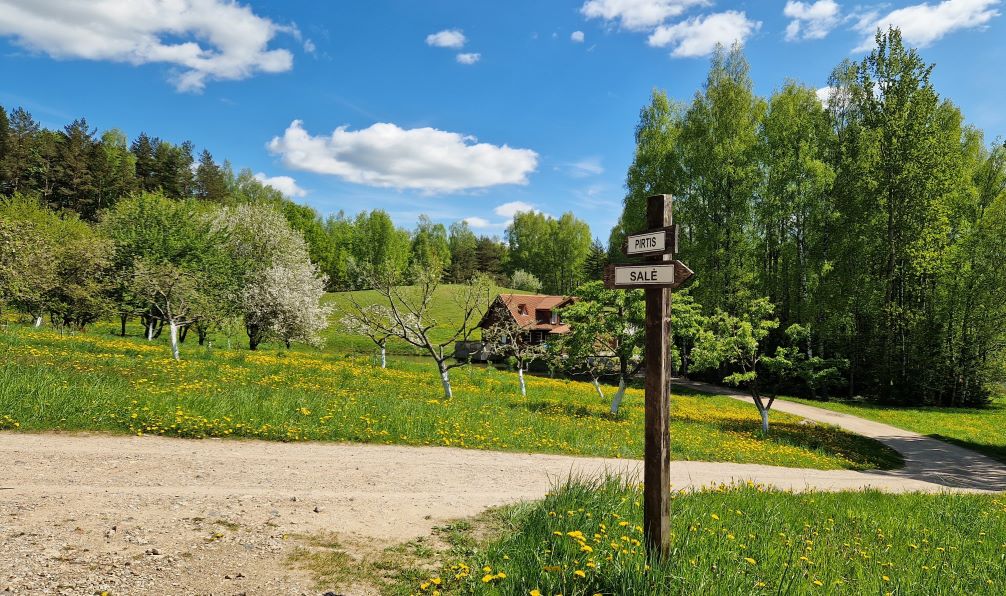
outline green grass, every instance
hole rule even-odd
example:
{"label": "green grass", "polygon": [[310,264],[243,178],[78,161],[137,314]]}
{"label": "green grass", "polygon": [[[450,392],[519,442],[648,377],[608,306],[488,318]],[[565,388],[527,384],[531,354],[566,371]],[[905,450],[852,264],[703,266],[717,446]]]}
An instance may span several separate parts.
{"label": "green grass", "polygon": [[986,408],[893,407],[860,402],[832,401],[826,402],[789,398],[785,399],[835,411],[854,415],[920,433],[984,453],[1006,464],[1006,396],[999,396]]}
{"label": "green grass", "polygon": [[890,495],[877,492],[809,493],[792,494],[749,485],[675,494],[672,503],[672,554],[661,562],[648,558],[644,549],[639,487],[608,478],[600,481],[575,480],[561,486],[542,501],[503,508],[492,513],[500,533],[472,549],[460,543],[436,557],[441,566],[433,572],[417,569],[399,574],[400,582],[392,593],[444,594],[541,595],[746,594],[874,594],[879,595],[1006,594],[1006,502],[997,495],[921,494]]}
{"label": "green grass", "polygon": [[[353,300],[362,306],[384,303],[384,299],[374,290],[359,291],[331,293],[326,295],[323,302],[335,306],[332,318],[333,324],[323,334],[327,347],[337,352],[359,352],[372,353],[377,349],[369,338],[346,333],[338,322],[344,315],[344,310],[351,309]],[[429,316],[437,324],[430,334],[432,340],[437,343],[450,339],[463,317],[463,312],[457,300],[458,290],[463,286],[444,284],[436,289]],[[392,339],[388,344],[388,352],[395,354],[421,354],[420,350],[402,341]],[[527,292],[503,288],[498,288],[491,291],[486,298],[487,305],[500,293],[526,294]]]}
{"label": "green grass", "polygon": [[[182,347],[183,361],[173,362],[165,343],[97,334],[61,335],[52,331],[13,326],[0,333],[0,428],[27,430],[86,430],[191,437],[243,437],[285,441],[306,440],[369,442],[632,458],[640,458],[643,450],[643,392],[629,388],[619,416],[613,416],[590,384],[537,377],[528,378],[528,398],[519,396],[516,374],[472,366],[454,371],[455,398],[444,400],[435,368],[430,362],[397,362],[384,371],[369,364],[366,358],[302,351],[207,349],[188,342]],[[672,401],[672,448],[675,459],[737,462],[826,469],[867,469],[896,467],[902,462],[896,453],[877,442],[827,426],[801,426],[797,417],[775,414],[772,435],[761,437],[755,407],[726,397],[676,394]]]}

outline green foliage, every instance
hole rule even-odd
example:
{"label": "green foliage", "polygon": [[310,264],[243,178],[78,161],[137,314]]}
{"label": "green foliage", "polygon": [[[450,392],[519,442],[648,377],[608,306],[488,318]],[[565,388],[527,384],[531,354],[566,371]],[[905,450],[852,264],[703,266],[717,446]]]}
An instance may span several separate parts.
{"label": "green foliage", "polygon": [[[791,351],[777,356],[793,365],[788,383],[800,380],[809,396],[833,381],[851,396],[861,394],[880,401],[957,405],[982,403],[1006,373],[1006,270],[994,263],[1006,248],[1006,148],[986,146],[980,132],[966,126],[958,108],[938,95],[930,80],[933,67],[904,45],[898,29],[878,33],[876,49],[860,62],[843,62],[832,73],[827,107],[823,109],[814,90],[789,81],[766,102],[754,96],[746,63],[738,48],[715,54],[705,87],[684,112],[656,91],[640,117],[635,158],[629,171],[624,209],[608,250],[617,259],[622,236],[645,225],[645,195],[666,191],[675,195],[675,220],[682,229],[680,258],[697,273],[691,293],[709,316],[718,310],[739,317],[753,296],[768,296],[781,325],[764,338],[766,354],[778,346]],[[782,331],[795,325],[805,333],[798,351]]]}
{"label": "green foliage", "polygon": [[478,240],[466,221],[462,220],[451,225],[449,232],[449,242],[451,269],[450,274],[451,281],[455,283],[463,283],[468,281],[479,269],[477,250],[478,246]]}
{"label": "green foliage", "polygon": [[511,275],[509,285],[515,289],[534,294],[540,293],[543,284],[536,276],[522,269],[518,269]]}
{"label": "green foliage", "polygon": [[438,276],[442,276],[451,266],[451,251],[446,228],[441,224],[435,224],[425,215],[421,215],[416,228],[412,235],[410,254],[409,267],[433,272]]}
{"label": "green foliage", "polygon": [[527,271],[542,281],[544,291],[549,294],[569,294],[581,283],[584,264],[590,249],[591,241],[589,226],[569,212],[556,219],[539,212],[530,211],[517,213],[506,231],[506,237],[510,250],[509,265],[513,271],[520,269]]}

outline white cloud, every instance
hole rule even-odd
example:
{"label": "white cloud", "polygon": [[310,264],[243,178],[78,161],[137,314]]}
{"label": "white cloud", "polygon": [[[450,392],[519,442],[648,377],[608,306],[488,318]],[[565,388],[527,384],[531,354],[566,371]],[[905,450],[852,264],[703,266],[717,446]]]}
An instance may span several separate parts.
{"label": "white cloud", "polygon": [[259,173],[254,174],[254,178],[264,185],[269,186],[281,192],[288,197],[301,197],[306,196],[307,191],[298,186],[294,178],[287,176],[279,176],[269,177],[260,171]]}
{"label": "white cloud", "polygon": [[311,54],[315,54],[317,49],[316,44],[310,39],[306,39],[303,43],[303,47],[305,52]]}
{"label": "white cloud", "polygon": [[573,163],[566,164],[567,172],[572,176],[576,178],[582,178],[594,175],[603,174],[604,170],[599,157],[588,157]]}
{"label": "white cloud", "polygon": [[291,70],[293,62],[292,54],[286,49],[269,49],[269,44],[278,33],[299,34],[294,26],[283,26],[253,13],[251,9],[231,0],[0,0],[0,36],[12,36],[14,43],[57,59],[101,60],[134,64],[158,63],[172,65],[179,70],[171,78],[179,91],[199,92],[208,81],[245,79],[257,73],[275,73]]}
{"label": "white cloud", "polygon": [[497,206],[494,210],[495,214],[508,219],[512,219],[517,213],[526,212],[537,212],[538,210],[531,204],[521,201],[513,201]]}
{"label": "white cloud", "polygon": [[484,218],[476,216],[465,217],[464,220],[471,228],[478,229],[488,228],[493,227],[497,226],[488,220]]}
{"label": "white cloud", "polygon": [[578,31],[571,32],[570,38],[572,42],[579,43],[583,43],[585,39],[584,31]]}
{"label": "white cloud", "polygon": [[903,38],[907,43],[918,46],[927,46],[954,31],[982,26],[1001,13],[994,7],[1000,5],[1000,0],[945,0],[935,5],[926,3],[909,6],[895,10],[880,17],[875,13],[860,20],[856,27],[864,35],[864,39],[854,51],[868,51],[873,47],[875,31],[879,28],[885,30],[890,26],[900,28]]}
{"label": "white cloud", "polygon": [[481,53],[459,53],[456,57],[457,62],[461,64],[470,65],[474,64],[479,61],[481,57]]}
{"label": "white cloud", "polygon": [[728,11],[700,17],[696,17],[671,25],[661,25],[649,36],[648,45],[655,47],[675,46],[671,54],[675,57],[698,57],[710,54],[717,44],[729,45],[735,42],[742,43],[761,26],[761,22],[749,20],[743,12]]}
{"label": "white cloud", "polygon": [[840,6],[833,0],[821,0],[811,3],[792,0],[788,0],[784,8],[784,15],[791,19],[786,29],[786,41],[822,39],[839,23]]}
{"label": "white cloud", "polygon": [[599,18],[609,22],[617,21],[620,27],[629,30],[650,30],[660,25],[670,18],[677,17],[693,6],[705,6],[711,4],[710,0],[588,0],[581,7],[580,12],[588,19]]}
{"label": "white cloud", "polygon": [[430,34],[426,37],[426,44],[435,47],[459,49],[464,46],[467,40],[461,29],[448,29],[436,33]]}
{"label": "white cloud", "polygon": [[393,123],[376,123],[365,129],[351,131],[345,125],[336,129],[329,135],[312,136],[304,129],[300,120],[294,120],[282,136],[273,138],[267,145],[271,152],[282,156],[284,164],[295,169],[337,176],[350,182],[372,186],[405,189],[417,189],[427,192],[448,192],[489,187],[504,184],[528,184],[527,176],[537,168],[538,155],[535,151],[476,142],[474,137],[427,127],[404,130]]}

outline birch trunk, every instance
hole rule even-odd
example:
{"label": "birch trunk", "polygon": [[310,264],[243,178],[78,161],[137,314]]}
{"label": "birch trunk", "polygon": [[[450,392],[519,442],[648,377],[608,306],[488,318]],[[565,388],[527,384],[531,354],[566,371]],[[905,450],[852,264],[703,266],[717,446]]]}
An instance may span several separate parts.
{"label": "birch trunk", "polygon": [[611,414],[617,414],[620,404],[623,398],[626,387],[625,378],[620,376],[618,388],[613,398],[611,406]]}
{"label": "birch trunk", "polygon": [[169,324],[170,339],[172,352],[173,356],[176,361],[180,361],[178,329],[178,325],[174,321],[170,321]]}

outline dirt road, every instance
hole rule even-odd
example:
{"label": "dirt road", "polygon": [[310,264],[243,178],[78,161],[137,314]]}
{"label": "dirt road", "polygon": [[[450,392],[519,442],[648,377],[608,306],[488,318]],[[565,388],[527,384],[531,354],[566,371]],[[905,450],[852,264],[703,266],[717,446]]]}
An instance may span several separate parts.
{"label": "dirt road", "polygon": [[[320,594],[305,573],[290,570],[284,562],[298,541],[290,535],[335,532],[348,547],[376,549],[429,534],[432,528],[451,519],[473,515],[491,506],[542,497],[556,478],[607,471],[631,475],[639,474],[639,462],[437,448],[346,444],[292,443],[87,435],[0,433],[0,594],[175,594]],[[891,490],[945,490],[944,486],[913,477],[845,471],[822,471],[720,463],[673,462],[672,477],[676,488],[751,479],[787,488],[849,489],[870,486]]]}

